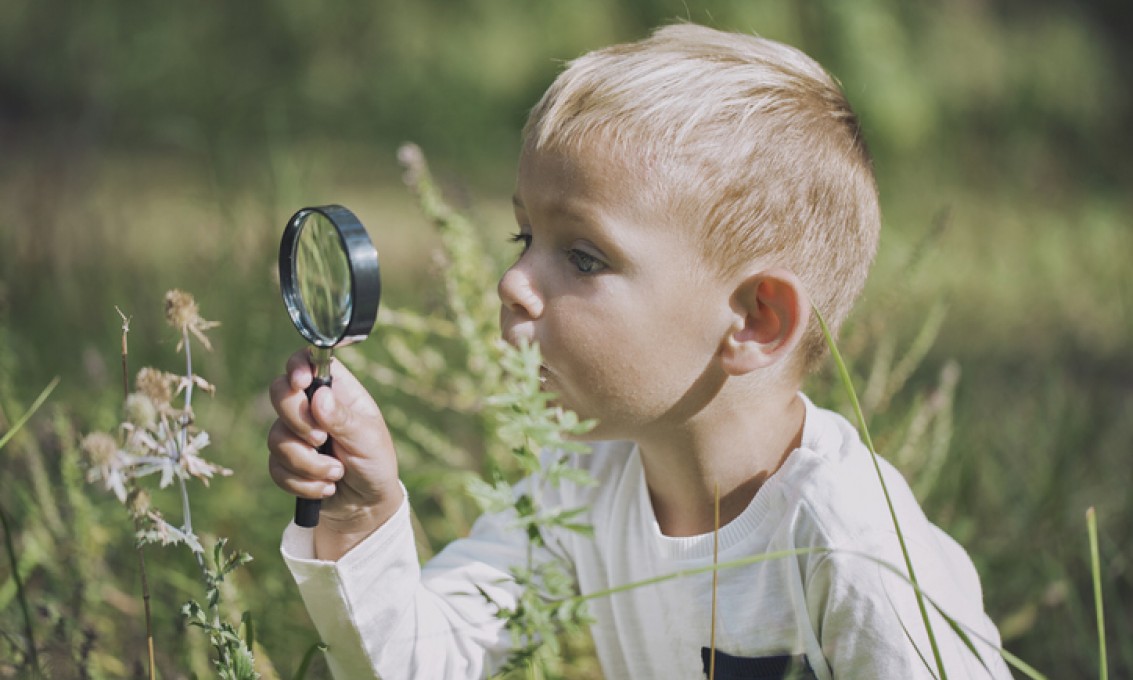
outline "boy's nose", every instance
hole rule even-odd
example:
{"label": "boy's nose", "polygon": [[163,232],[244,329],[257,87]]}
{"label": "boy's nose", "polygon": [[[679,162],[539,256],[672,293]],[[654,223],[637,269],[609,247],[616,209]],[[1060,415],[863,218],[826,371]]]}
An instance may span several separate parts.
{"label": "boy's nose", "polygon": [[507,270],[500,279],[497,287],[498,295],[502,304],[505,317],[513,317],[517,321],[539,318],[543,311],[543,300],[535,288],[530,277],[521,264],[517,263]]}

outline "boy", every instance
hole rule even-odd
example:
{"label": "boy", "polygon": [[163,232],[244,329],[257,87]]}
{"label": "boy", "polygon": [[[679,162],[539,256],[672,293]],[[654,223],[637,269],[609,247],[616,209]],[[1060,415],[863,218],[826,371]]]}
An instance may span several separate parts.
{"label": "boy", "polygon": [[[712,662],[717,678],[928,678],[936,672],[934,656],[910,585],[865,555],[905,568],[869,453],[847,421],[815,406],[797,390],[824,354],[812,303],[836,329],[862,287],[878,241],[879,215],[871,164],[854,115],[831,77],[800,51],[766,40],[682,24],[661,29],[646,41],[593,52],[571,63],[535,107],[526,126],[514,200],[522,253],[500,281],[501,330],[508,341],[537,340],[543,352],[545,387],[583,418],[598,418],[592,453],[574,461],[600,482],[596,487],[563,486],[544,495],[546,506],[589,507],[593,538],[566,532],[543,537],[556,554],[569,560],[580,592],[587,593],[712,563],[715,487],[720,491],[719,561],[812,547],[821,550],[719,571],[714,663],[709,660],[712,578],[707,574],[630,590],[591,602],[596,651],[607,678],[703,678]],[[508,654],[509,640],[478,588],[506,607],[515,600],[506,570],[523,562],[529,544],[506,516],[483,516],[471,532],[419,569],[395,455],[378,407],[352,376],[335,363],[333,389],[320,389],[309,406],[302,390],[311,382],[307,358],[298,352],[270,391],[279,417],[269,436],[271,475],[284,490],[324,501],[321,524],[312,531],[289,526],[282,547],[338,678],[475,678],[490,674]],[[978,578],[964,550],[927,521],[899,473],[882,463],[922,586],[948,613],[995,646],[996,629],[983,613]],[[992,647],[978,641],[982,664],[935,614],[933,629],[951,678],[1011,677]],[[337,458],[319,456],[312,449],[331,435]]]}

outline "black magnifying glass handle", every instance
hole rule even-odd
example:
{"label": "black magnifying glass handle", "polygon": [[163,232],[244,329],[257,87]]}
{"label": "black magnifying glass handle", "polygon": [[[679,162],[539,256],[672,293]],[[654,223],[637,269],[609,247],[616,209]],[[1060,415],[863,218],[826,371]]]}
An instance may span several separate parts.
{"label": "black magnifying glass handle", "polygon": [[[317,526],[319,522],[322,501],[318,499],[297,498],[296,503],[294,519],[295,524],[301,527],[310,528]],[[305,392],[309,402],[317,391],[321,386],[331,387],[331,377],[321,377],[315,376]],[[329,437],[326,441],[316,449],[320,454],[332,456],[332,441]]]}

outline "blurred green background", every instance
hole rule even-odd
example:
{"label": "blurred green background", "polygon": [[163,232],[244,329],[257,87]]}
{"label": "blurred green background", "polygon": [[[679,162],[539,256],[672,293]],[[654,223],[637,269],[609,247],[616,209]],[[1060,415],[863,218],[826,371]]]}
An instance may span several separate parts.
{"label": "blurred green background", "polygon": [[[210,406],[198,401],[199,418],[214,438],[211,456],[237,473],[195,493],[199,525],[257,556],[243,585],[247,604],[262,621],[262,644],[283,676],[290,677],[314,635],[275,552],[292,503],[267,480],[263,438],[271,419],[263,391],[299,341],[282,308],[274,280],[275,252],[284,221],[297,207],[334,201],[354,208],[383,253],[384,305],[421,310],[437,303],[436,236],[399,180],[395,149],[409,139],[424,147],[451,200],[472,214],[506,261],[510,193],[520,128],[527,111],[566,60],[593,48],[642,37],[655,25],[682,19],[783,40],[813,55],[840,79],[862,119],[876,162],[886,221],[876,270],[852,326],[908,344],[933,304],[947,305],[944,329],[912,383],[929,384],[950,358],[961,367],[948,469],[924,500],[930,515],[968,548],[982,573],[988,610],[1003,628],[1008,648],[1052,677],[1085,677],[1098,667],[1084,515],[1088,506],[1098,507],[1112,667],[1133,674],[1133,500],[1133,276],[1133,178],[1131,5],[1116,0],[908,3],[897,0],[584,0],[534,3],[518,0],[250,1],[238,3],[41,2],[7,0],[0,4],[0,393],[4,429],[54,375],[63,379],[50,404],[80,432],[115,427],[120,400],[118,307],[131,316],[131,365],[179,370],[175,334],[162,322],[161,297],[171,287],[193,292],[205,318],[220,321],[211,354],[198,353],[197,370],[219,388]],[[93,490],[95,519],[102,528],[119,598],[108,596],[96,646],[121,657],[123,677],[144,657],[135,573],[126,514]],[[42,456],[50,475],[59,476],[58,433],[45,418],[0,455],[0,499],[22,527],[38,520],[20,505],[30,468],[20,457]],[[185,560],[186,579],[159,577],[170,607],[156,614],[166,677],[177,677],[180,624],[174,608],[191,594],[192,565]],[[29,581],[48,603],[68,601],[63,579],[44,566]],[[151,550],[151,569],[175,572],[176,559]],[[9,595],[0,628],[14,633],[17,621]]]}

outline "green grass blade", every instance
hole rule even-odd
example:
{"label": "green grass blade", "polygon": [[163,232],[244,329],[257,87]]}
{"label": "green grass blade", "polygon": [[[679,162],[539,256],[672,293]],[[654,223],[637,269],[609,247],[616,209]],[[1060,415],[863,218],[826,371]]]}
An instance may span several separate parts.
{"label": "green grass blade", "polygon": [[241,621],[245,629],[245,644],[248,650],[253,650],[255,642],[255,635],[254,620],[250,611],[246,611],[242,613]]}
{"label": "green grass blade", "polygon": [[294,677],[295,680],[303,680],[306,676],[312,661],[316,652],[325,652],[327,648],[326,644],[320,641],[312,645],[306,652],[298,669]]}
{"label": "green grass blade", "polygon": [[58,384],[61,379],[57,376],[48,384],[36,399],[28,410],[18,419],[9,431],[0,437],[0,449],[2,449],[8,442],[26,423],[30,418],[43,404]]}
{"label": "green grass blade", "polygon": [[681,570],[595,592],[575,596],[571,599],[578,603],[610,596],[645,586],[658,584],[668,581],[716,571],[731,568],[749,565],[765,561],[812,554],[823,554],[833,552],[830,548],[814,547],[779,551],[761,554],[691,569]]}
{"label": "green grass blade", "polygon": [[990,673],[990,670],[976,649],[973,642],[966,632],[963,630],[958,621],[946,615],[933,602],[933,605],[944,619],[957,636],[965,645],[985,670]]}
{"label": "green grass blade", "polygon": [[876,450],[874,446],[855,390],[846,365],[823,317],[817,308],[812,307],[837,368],[840,380],[845,388],[855,414],[861,435],[871,455],[870,459],[874,466],[892,519],[910,580],[916,591],[916,598],[940,675],[940,680],[948,680],[939,648],[925,604],[901,527],[877,458]]}
{"label": "green grass blade", "polygon": [[1000,647],[999,652],[1006,662],[1032,680],[1048,680],[1047,677],[1018,657],[1006,650]]}
{"label": "green grass blade", "polygon": [[1091,559],[1092,579],[1093,583],[1099,648],[1099,676],[1101,680],[1108,680],[1108,668],[1104,614],[1098,541],[1096,511],[1092,506],[1087,512],[1087,520]]}
{"label": "green grass blade", "polygon": [[37,648],[34,632],[33,621],[28,604],[26,594],[20,573],[16,551],[14,545],[11,528],[7,518],[7,514],[0,507],[0,523],[4,531],[6,548],[8,553],[17,594],[24,620],[25,632],[27,639],[27,659],[30,663],[35,678],[40,676],[40,670]]}
{"label": "green grass blade", "polygon": [[[24,620],[28,648],[27,653],[33,672],[38,677],[40,673],[37,648],[31,614],[21,576],[11,528],[5,512],[0,507],[0,524],[2,524],[5,536],[5,546],[8,553],[18,600],[20,604]],[[55,377],[44,389],[29,408],[0,439],[0,449],[2,449],[44,403],[59,383],[59,377]]]}
{"label": "green grass blade", "polygon": [[914,638],[905,625],[904,621],[898,618],[898,621],[906,638],[921,661],[929,675],[935,679],[936,679],[936,675],[933,670],[932,666],[922,653],[920,648],[916,643]]}
{"label": "green grass blade", "polygon": [[[993,649],[1010,665],[1022,672],[1032,680],[1048,680],[1048,678],[1018,657],[970,627],[947,614],[940,605],[930,596],[922,591],[919,586],[913,584],[907,575],[894,565],[879,558],[872,554],[850,550],[838,550],[834,552],[850,555],[868,560],[878,565],[904,580],[933,607],[952,629],[963,633],[961,638],[972,652],[975,653],[972,638]],[[987,666],[983,661],[982,657],[976,654],[985,670]]]}

